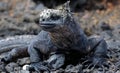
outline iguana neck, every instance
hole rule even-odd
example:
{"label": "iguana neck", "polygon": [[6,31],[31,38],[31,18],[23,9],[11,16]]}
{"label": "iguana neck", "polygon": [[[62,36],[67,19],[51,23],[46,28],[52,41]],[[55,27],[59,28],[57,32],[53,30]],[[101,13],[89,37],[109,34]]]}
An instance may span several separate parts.
{"label": "iguana neck", "polygon": [[[49,33],[51,38],[52,42],[54,42],[55,45],[60,48],[68,48],[74,45],[81,44],[79,45],[85,44],[80,42],[84,42],[83,40],[87,40],[86,35],[82,32],[84,31],[80,28],[79,24],[78,26],[77,23],[73,20],[74,21],[67,20],[69,21],[65,22],[65,26],[59,30],[55,32]],[[85,41],[86,44],[87,41]]]}

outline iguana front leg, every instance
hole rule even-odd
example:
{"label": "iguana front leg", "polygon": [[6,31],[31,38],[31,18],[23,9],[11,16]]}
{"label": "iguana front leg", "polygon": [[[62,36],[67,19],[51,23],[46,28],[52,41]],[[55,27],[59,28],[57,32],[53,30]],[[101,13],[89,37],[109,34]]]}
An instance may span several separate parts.
{"label": "iguana front leg", "polygon": [[39,72],[41,71],[45,71],[48,70],[46,71],[50,70],[44,65],[43,58],[45,55],[49,55],[49,53],[55,50],[54,47],[53,43],[52,43],[50,38],[47,32],[43,31],[41,31],[38,35],[31,43],[28,48],[28,52],[30,56],[31,66],[32,67],[37,71]]}
{"label": "iguana front leg", "polygon": [[39,50],[45,49],[47,48],[42,48],[40,45],[39,47],[40,41],[38,40],[33,42],[29,45],[28,50],[28,52],[30,56],[30,58],[31,64],[29,69],[30,69],[34,70],[38,72],[43,71],[49,71],[49,70],[45,65],[44,67],[43,59],[43,55],[42,51]]}

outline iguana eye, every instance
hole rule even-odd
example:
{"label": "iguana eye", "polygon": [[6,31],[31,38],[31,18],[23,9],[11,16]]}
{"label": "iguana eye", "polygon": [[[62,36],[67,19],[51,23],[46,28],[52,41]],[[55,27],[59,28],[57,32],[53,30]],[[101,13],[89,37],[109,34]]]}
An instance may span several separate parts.
{"label": "iguana eye", "polygon": [[45,21],[45,19],[42,19],[42,21]]}

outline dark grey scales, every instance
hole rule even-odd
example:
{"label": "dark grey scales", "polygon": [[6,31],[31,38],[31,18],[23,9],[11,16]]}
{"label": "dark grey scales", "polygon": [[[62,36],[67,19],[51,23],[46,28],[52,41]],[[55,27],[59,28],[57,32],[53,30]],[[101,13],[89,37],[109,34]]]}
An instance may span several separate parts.
{"label": "dark grey scales", "polygon": [[[54,66],[58,68],[64,65],[63,64],[63,63],[69,60],[71,59],[69,58],[77,57],[76,59],[83,57],[92,53],[92,55],[90,59],[89,60],[92,64],[97,66],[101,66],[104,64],[107,52],[107,45],[104,39],[102,38],[96,37],[87,38],[83,31],[73,17],[72,13],[70,12],[69,3],[65,3],[62,9],[47,9],[41,12],[40,14],[40,18],[39,23],[40,21],[40,26],[42,29],[42,30],[38,35],[37,37],[33,39],[33,40],[28,47],[28,49],[26,48],[16,48],[9,52],[9,54],[5,57],[1,59],[3,62],[7,62],[11,61],[16,58],[19,57],[28,56],[28,54],[29,54],[31,62],[30,68],[35,70],[39,72],[39,71],[50,70],[50,68],[54,68]],[[58,60],[62,59],[62,63],[57,65],[59,66],[58,67],[53,63],[57,62],[57,58],[59,58]],[[45,62],[42,61],[46,59],[49,59]],[[55,66],[51,65],[54,64],[54,65]],[[15,41],[17,41],[16,39]],[[21,55],[22,52],[22,56]],[[29,51],[26,51],[27,50]]]}
{"label": "dark grey scales", "polygon": [[30,44],[30,40],[34,39],[36,36],[34,35],[22,35],[20,36],[16,36],[4,38],[5,39],[0,40],[0,54],[11,50],[14,48],[20,47],[23,46],[21,47],[26,47]]}

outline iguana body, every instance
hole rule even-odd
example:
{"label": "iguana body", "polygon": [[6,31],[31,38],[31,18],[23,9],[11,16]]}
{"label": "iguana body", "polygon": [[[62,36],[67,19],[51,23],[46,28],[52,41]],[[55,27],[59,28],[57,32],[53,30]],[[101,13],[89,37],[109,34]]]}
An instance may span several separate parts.
{"label": "iguana body", "polygon": [[[54,55],[60,55],[66,56],[66,53],[69,56],[74,53],[76,57],[77,56],[80,57],[80,56],[84,56],[93,52],[93,58],[91,58],[94,65],[95,64],[101,65],[103,63],[103,59],[106,57],[107,51],[107,45],[104,39],[98,38],[90,38],[88,39],[79,25],[75,20],[72,15],[69,9],[69,6],[68,8],[66,3],[63,7],[63,9],[48,9],[41,12],[40,17],[40,26],[42,29],[42,30],[34,40],[33,38],[33,40],[28,47],[28,53],[30,56],[31,63],[31,67],[33,67],[36,71],[47,70],[48,70],[42,63],[44,56],[48,56],[50,54],[54,52]],[[21,53],[24,55],[26,51],[21,50],[23,49],[15,48],[17,49],[13,49],[6,58],[3,59],[5,62],[10,61],[14,58],[18,57],[22,54]]]}

